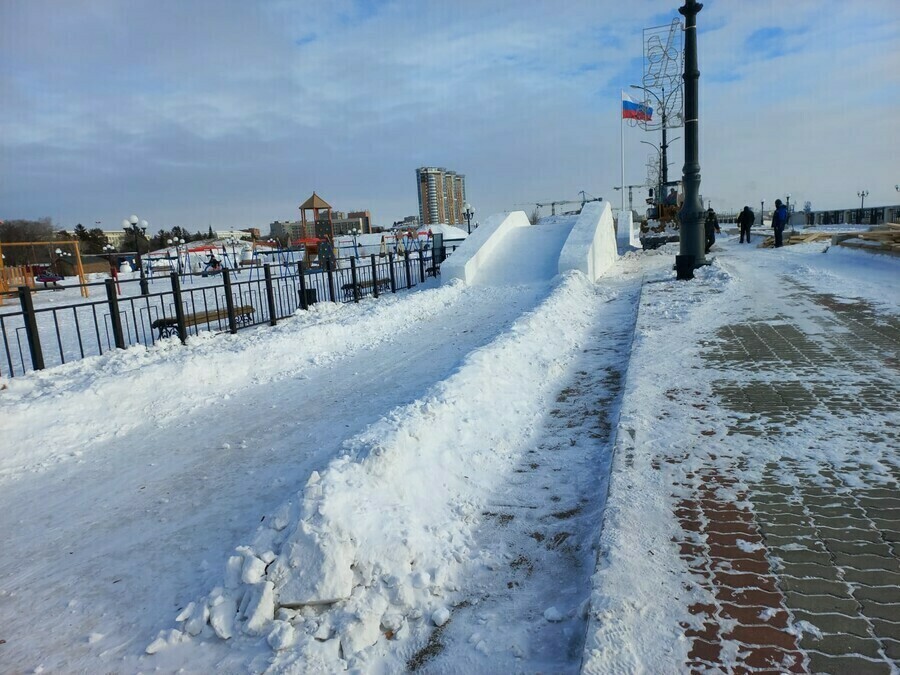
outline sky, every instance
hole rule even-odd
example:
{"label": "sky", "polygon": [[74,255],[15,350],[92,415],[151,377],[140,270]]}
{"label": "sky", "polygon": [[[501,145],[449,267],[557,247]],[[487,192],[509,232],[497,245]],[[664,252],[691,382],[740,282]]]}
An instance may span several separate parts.
{"label": "sky", "polygon": [[[413,2],[397,0],[1,0],[0,11],[0,219],[51,217],[62,228],[81,223],[114,230],[131,213],[149,221],[151,229],[261,226],[299,217],[298,207],[314,190],[340,211],[369,209],[377,226],[418,213],[415,168],[441,165],[466,175],[468,198],[479,220],[499,211],[534,208],[530,203],[579,198],[579,190],[619,203],[621,91],[642,81],[642,30],[676,19],[679,0],[590,0]],[[708,0],[698,16],[701,192],[720,211],[791,195],[794,204],[810,201],[814,209],[856,207],[860,190],[868,190],[867,205],[900,204],[900,168],[900,4],[894,0],[753,0]],[[626,184],[646,183],[646,164],[660,133],[625,127]],[[669,175],[681,175],[683,132],[674,130]]]}

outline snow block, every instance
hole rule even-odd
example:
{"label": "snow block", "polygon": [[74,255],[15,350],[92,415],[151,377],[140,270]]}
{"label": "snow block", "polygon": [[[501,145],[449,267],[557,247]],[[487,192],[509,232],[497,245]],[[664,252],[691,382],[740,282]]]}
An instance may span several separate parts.
{"label": "snow block", "polygon": [[559,257],[558,270],[561,275],[572,270],[578,270],[586,274],[591,281],[595,281],[613,266],[617,257],[616,239],[610,205],[606,203],[587,203],[583,208],[563,247]]}
{"label": "snow block", "polygon": [[530,227],[531,225],[524,211],[518,211],[492,215],[461,244],[457,250],[441,265],[441,279],[443,283],[459,278],[467,285],[471,285],[481,269],[490,264],[491,260],[502,245],[503,240],[511,230],[521,227]]}
{"label": "snow block", "polygon": [[634,226],[633,217],[633,213],[630,211],[618,211],[616,219],[617,228],[616,233],[617,242],[620,251],[624,251],[630,248],[642,249],[638,230]]}
{"label": "snow block", "polygon": [[350,597],[354,582],[352,564],[354,560],[354,551],[350,543],[331,535],[318,533],[305,521],[300,521],[296,529],[286,542],[280,555],[271,566],[267,578],[274,582],[279,606],[295,607],[318,604],[329,604]]}

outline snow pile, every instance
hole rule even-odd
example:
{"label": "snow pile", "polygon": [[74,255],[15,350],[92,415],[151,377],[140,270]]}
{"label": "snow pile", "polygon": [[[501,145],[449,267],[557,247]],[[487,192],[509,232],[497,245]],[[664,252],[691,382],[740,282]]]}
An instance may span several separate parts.
{"label": "snow pile", "polygon": [[[383,639],[402,640],[422,625],[423,616],[439,627],[449,619],[448,596],[457,589],[462,564],[469,555],[470,537],[487,497],[505,478],[547,407],[556,385],[587,338],[595,315],[597,290],[582,274],[569,274],[538,308],[518,320],[506,334],[469,355],[458,372],[432,389],[423,399],[398,409],[345,443],[345,455],[332,461],[321,475],[313,471],[304,490],[266,519],[251,545],[239,547],[227,563],[224,583],[178,616],[182,634],[232,638],[240,634],[263,637],[277,653],[274,665],[329,663],[332,671],[341,656],[349,667],[358,667],[374,656],[370,648]],[[165,630],[153,645],[154,650],[182,639]]]}
{"label": "snow pile", "polygon": [[459,279],[471,285],[482,269],[490,268],[495,257],[503,253],[510,233],[518,228],[527,228],[532,227],[524,211],[516,211],[491,215],[479,229],[472,233],[453,255],[444,262],[441,269],[442,281],[447,282]]}

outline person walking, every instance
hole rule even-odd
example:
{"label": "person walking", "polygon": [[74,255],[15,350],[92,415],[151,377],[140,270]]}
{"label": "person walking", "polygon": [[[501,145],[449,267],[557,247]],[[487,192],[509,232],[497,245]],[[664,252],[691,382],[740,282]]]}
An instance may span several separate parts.
{"label": "person walking", "polygon": [[750,244],[750,231],[755,219],[755,217],[749,206],[745,206],[737,219],[737,223],[740,228],[740,243],[744,243],[744,239],[746,235],[746,242]]}
{"label": "person walking", "polygon": [[774,231],[775,242],[774,247],[783,247],[783,232],[788,220],[788,214],[787,209],[780,199],[776,199],[775,204],[775,209],[772,218],[772,227]]}
{"label": "person walking", "polygon": [[704,223],[706,240],[705,253],[708,254],[715,241],[715,237],[716,233],[721,233],[717,217],[715,211],[710,207],[706,213],[705,224]]}

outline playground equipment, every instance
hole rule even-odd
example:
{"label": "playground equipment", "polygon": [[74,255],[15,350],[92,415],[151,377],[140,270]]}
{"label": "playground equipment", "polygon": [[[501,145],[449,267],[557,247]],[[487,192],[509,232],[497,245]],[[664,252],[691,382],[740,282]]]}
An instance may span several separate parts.
{"label": "playground equipment", "polygon": [[[32,267],[37,264],[34,254],[34,247],[48,247],[48,256],[52,264],[56,263],[58,259],[54,254],[54,250],[63,247],[74,247],[74,265],[79,281],[80,292],[82,297],[89,298],[89,292],[82,262],[78,240],[56,240],[54,241],[26,242],[0,242],[0,272],[5,268],[3,249],[7,249],[19,247],[29,247],[31,255],[28,267]],[[15,275],[6,275],[0,274],[0,302],[2,302],[2,293],[8,293],[11,288],[8,278],[32,278],[31,283],[26,285],[33,288],[35,281],[46,283],[56,283],[63,278],[59,275],[54,274],[55,280],[51,280],[47,275],[48,282],[43,282],[39,278],[31,276],[31,269],[29,275],[24,277],[20,272]]]}

